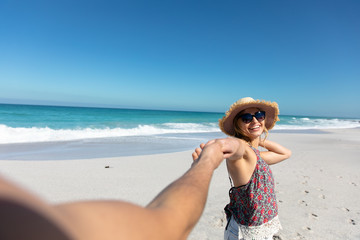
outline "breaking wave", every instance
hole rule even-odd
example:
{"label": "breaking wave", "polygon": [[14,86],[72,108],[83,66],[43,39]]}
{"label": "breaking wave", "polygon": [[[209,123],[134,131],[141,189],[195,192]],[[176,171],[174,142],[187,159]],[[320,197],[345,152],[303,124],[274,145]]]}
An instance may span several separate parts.
{"label": "breaking wave", "polygon": [[39,142],[69,141],[73,140],[116,137],[137,136],[142,136],[164,134],[194,133],[215,132],[219,132],[217,125],[212,123],[203,124],[191,123],[164,123],[166,124],[152,125],[140,125],[134,128],[127,129],[125,128],[94,128],[72,129],[54,129],[47,127],[42,128],[34,127],[29,128],[19,127],[15,128],[0,124],[0,144],[18,143]]}

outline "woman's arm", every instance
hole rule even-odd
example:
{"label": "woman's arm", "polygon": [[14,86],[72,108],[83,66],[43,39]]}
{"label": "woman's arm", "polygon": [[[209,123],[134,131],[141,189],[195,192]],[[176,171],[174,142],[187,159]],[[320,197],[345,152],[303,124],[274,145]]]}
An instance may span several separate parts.
{"label": "woman's arm", "polygon": [[275,142],[267,140],[263,141],[260,141],[260,146],[268,150],[268,151],[261,152],[261,156],[264,160],[266,163],[270,165],[275,164],[287,159],[291,156],[292,152],[288,149],[281,145]]}

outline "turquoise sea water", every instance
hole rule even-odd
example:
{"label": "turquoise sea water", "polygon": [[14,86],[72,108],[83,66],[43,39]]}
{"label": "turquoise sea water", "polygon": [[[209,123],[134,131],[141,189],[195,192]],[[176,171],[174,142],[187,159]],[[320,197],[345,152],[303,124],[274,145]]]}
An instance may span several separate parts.
{"label": "turquoise sea water", "polygon": [[[149,148],[149,150],[159,148],[156,152],[191,149],[200,142],[216,137],[224,136],[218,128],[218,119],[222,117],[223,113],[188,112],[174,111],[142,110],[99,108],[40,106],[0,104],[0,159],[11,158],[8,153],[24,156],[30,152],[34,155],[34,147],[44,146],[37,152],[45,152],[58,149],[60,155],[64,157],[64,145],[68,151],[70,146],[80,152],[86,148],[91,154],[84,153],[84,157],[101,157],[121,155],[134,155],[134,146],[136,146],[136,151],[142,154],[143,149]],[[305,129],[346,128],[360,127],[360,119],[352,119],[300,116],[291,116],[281,115],[280,120],[274,129],[279,131]],[[91,149],[87,147],[97,145],[98,149]],[[116,144],[117,152],[112,144]],[[73,152],[69,151],[69,158]],[[22,154],[18,153],[25,148]],[[17,144],[22,144],[20,148]],[[24,151],[29,148],[29,151]]]}

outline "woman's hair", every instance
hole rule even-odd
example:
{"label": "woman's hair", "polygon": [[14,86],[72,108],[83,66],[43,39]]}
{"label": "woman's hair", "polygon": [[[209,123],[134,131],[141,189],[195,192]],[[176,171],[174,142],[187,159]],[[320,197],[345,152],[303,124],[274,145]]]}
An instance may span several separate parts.
{"label": "woman's hair", "polygon": [[[234,130],[235,132],[234,137],[242,139],[249,143],[251,142],[251,139],[243,133],[239,125],[238,126],[238,121],[241,117],[242,114],[244,110],[243,110],[234,117],[233,122]],[[264,130],[262,134],[264,134],[265,135],[263,139],[262,139],[260,135],[260,141],[265,141],[268,136],[268,130],[265,125],[264,128]]]}

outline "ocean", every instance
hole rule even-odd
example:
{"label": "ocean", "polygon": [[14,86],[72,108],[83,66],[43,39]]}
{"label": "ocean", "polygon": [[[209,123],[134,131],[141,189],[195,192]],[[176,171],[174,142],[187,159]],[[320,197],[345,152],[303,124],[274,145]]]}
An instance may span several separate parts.
{"label": "ocean", "polygon": [[[0,159],[20,159],[25,160],[37,159],[41,160],[110,157],[170,152],[194,149],[200,143],[211,139],[226,136],[218,129],[218,119],[222,117],[223,113],[171,111],[80,107],[39,106],[25,105],[0,104]],[[351,128],[360,127],[360,119],[280,115],[280,119],[273,131],[318,130],[333,128]]]}

